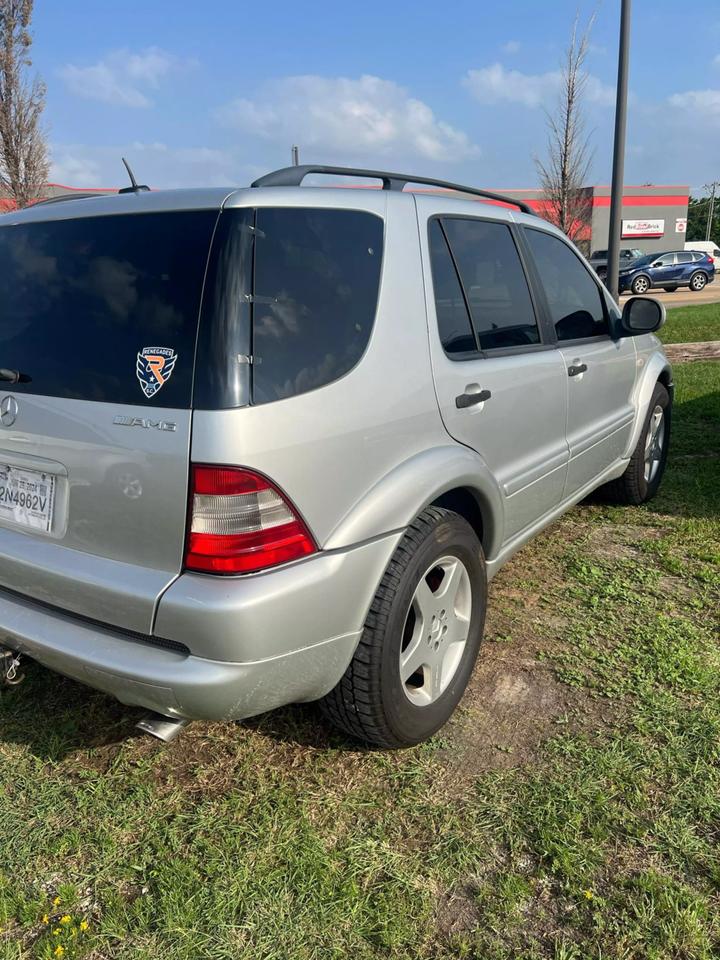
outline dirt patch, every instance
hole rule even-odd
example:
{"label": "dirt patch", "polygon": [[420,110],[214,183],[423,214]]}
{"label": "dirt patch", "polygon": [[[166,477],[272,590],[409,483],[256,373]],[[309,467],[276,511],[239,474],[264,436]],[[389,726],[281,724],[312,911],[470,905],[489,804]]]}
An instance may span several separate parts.
{"label": "dirt patch", "polygon": [[666,344],[664,348],[670,362],[686,362],[716,359],[720,359],[720,341],[708,341],[704,342],[671,344]]}
{"label": "dirt patch", "polygon": [[601,526],[590,528],[587,539],[587,550],[598,557],[612,560],[636,558],[642,554],[640,545],[645,542],[660,539],[666,532],[658,527],[626,524],[620,524],[614,525],[605,524]]}
{"label": "dirt patch", "polygon": [[450,891],[441,893],[438,899],[436,909],[436,927],[441,936],[447,939],[475,930],[480,918],[480,912],[476,899],[476,891],[470,886],[462,886]]}

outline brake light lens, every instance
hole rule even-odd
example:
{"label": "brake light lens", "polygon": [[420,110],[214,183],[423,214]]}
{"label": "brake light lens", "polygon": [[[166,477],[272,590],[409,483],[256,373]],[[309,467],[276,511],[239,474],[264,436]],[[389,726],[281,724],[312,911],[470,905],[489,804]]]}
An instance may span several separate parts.
{"label": "brake light lens", "polygon": [[266,478],[249,470],[215,466],[193,465],[191,476],[191,509],[185,567],[190,570],[222,574],[249,573],[275,566],[315,552],[317,547],[307,528],[283,494]]}

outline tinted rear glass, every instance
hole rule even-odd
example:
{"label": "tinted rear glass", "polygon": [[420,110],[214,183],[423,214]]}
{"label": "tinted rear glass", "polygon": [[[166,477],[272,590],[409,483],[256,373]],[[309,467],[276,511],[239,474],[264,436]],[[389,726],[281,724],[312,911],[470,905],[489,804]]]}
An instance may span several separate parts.
{"label": "tinted rear glass", "polygon": [[217,210],[92,217],[0,227],[0,367],[18,370],[32,380],[12,385],[12,392],[161,407],[190,407],[195,344],[204,273]]}
{"label": "tinted rear glass", "polygon": [[258,208],[226,211],[221,215],[209,267],[198,353],[194,406],[212,409],[270,402],[310,391],[340,378],[355,366],[368,344],[377,306],[383,251],[384,220],[367,212],[320,208]]}

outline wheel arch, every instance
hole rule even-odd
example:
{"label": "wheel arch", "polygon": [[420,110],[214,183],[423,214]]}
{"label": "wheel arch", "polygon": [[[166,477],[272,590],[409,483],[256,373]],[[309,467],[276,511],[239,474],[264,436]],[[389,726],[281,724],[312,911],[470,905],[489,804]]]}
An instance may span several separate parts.
{"label": "wheel arch", "polygon": [[674,393],[674,386],[672,376],[672,369],[668,360],[664,353],[658,352],[653,354],[648,358],[642,377],[637,386],[635,398],[636,416],[632,433],[624,457],[630,457],[640,437],[646,419],[651,398],[657,383],[661,383],[668,391],[672,401]]}
{"label": "wheel arch", "polygon": [[499,486],[483,460],[475,451],[458,444],[435,447],[416,454],[398,465],[378,481],[348,513],[333,531],[324,545],[324,549],[340,549],[405,527],[428,506],[433,505],[455,510],[468,521],[478,535],[487,558],[497,553],[502,542],[504,517],[502,496]]}

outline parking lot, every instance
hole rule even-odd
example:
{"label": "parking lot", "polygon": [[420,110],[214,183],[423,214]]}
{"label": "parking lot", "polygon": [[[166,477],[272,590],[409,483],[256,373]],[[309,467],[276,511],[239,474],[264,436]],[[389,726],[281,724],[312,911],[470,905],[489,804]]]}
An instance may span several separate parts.
{"label": "parking lot", "polygon": [[[699,292],[692,292],[687,288],[680,288],[672,293],[668,293],[661,289],[651,290],[648,295],[660,300],[668,307],[695,306],[706,304],[720,303],[720,282],[713,282]],[[630,294],[622,294],[620,298],[621,306],[626,300]],[[720,307],[718,313],[720,317]]]}

